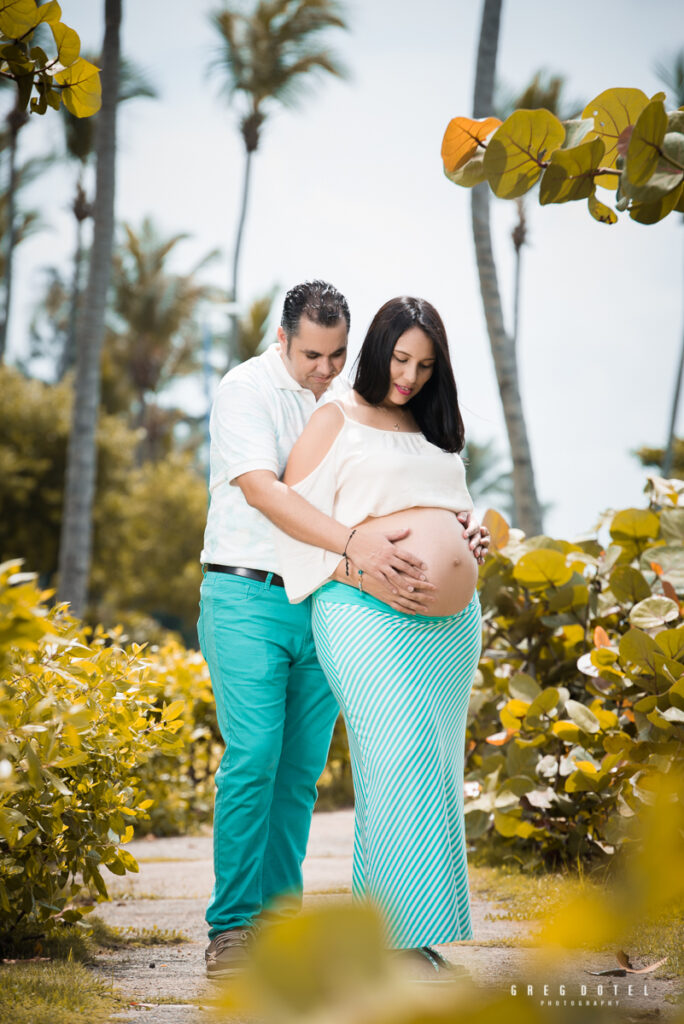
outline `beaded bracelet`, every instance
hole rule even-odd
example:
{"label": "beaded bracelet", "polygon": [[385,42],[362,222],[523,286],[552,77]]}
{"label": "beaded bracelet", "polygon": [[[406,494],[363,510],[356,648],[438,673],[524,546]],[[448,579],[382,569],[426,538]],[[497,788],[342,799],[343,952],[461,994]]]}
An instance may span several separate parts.
{"label": "beaded bracelet", "polygon": [[347,548],[350,541],[353,536],[356,532],[356,529],[353,529],[350,533],[344,548],[343,555],[345,562],[345,572],[348,577],[349,575],[349,562],[347,554]]}

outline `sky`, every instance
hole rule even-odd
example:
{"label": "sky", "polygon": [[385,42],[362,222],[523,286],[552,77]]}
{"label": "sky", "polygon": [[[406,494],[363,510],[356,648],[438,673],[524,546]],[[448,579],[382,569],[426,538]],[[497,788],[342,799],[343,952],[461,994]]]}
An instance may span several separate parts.
{"label": "sky", "polygon": [[[470,221],[470,193],[445,179],[439,154],[443,133],[451,117],[470,114],[481,5],[471,0],[351,0],[345,5],[351,30],[327,38],[349,70],[348,79],[316,81],[296,109],[279,109],[269,118],[255,159],[239,289],[246,302],[277,285],[276,313],[289,286],[314,276],[332,281],[347,297],[351,311],[350,354],[355,357],[374,312],[391,296],[410,293],[432,301],[446,323],[467,436],[481,443],[491,439],[505,458],[507,440],[479,292]],[[592,530],[602,510],[643,505],[646,471],[630,452],[643,445],[664,445],[673,377],[684,325],[684,234],[680,215],[646,228],[622,216],[612,228],[593,221],[583,202],[540,208],[535,194],[527,204],[529,243],[523,250],[519,353],[521,389],[540,500],[546,504],[545,533],[571,538]],[[244,162],[236,115],[221,93],[221,77],[208,71],[218,47],[208,16],[221,0],[124,0],[123,53],[146,71],[160,98],[126,103],[120,110],[116,214],[136,227],[150,215],[163,233],[187,232],[192,236],[177,247],[175,269],[183,272],[212,248],[223,252],[204,278],[227,288]],[[504,0],[497,74],[513,90],[521,89],[540,67],[566,76],[568,98],[586,102],[608,87],[638,87],[650,95],[662,88],[653,67],[684,44],[684,16],[677,0],[650,0],[647,18],[641,0],[576,1],[571,7],[535,0]],[[49,194],[48,230],[23,243],[17,254],[15,308],[10,325],[9,360],[25,351],[29,318],[44,265],[59,263],[68,272],[74,241],[72,217],[73,170],[58,167],[26,197],[36,205]],[[511,327],[515,204],[496,200],[491,205],[495,253],[507,323]],[[100,51],[104,2],[61,0],[64,22],[78,30],[84,50]],[[22,157],[60,147],[62,125],[49,116],[34,119],[22,134]],[[200,392],[187,393],[197,412],[205,400]],[[677,429],[684,434],[684,408]]]}

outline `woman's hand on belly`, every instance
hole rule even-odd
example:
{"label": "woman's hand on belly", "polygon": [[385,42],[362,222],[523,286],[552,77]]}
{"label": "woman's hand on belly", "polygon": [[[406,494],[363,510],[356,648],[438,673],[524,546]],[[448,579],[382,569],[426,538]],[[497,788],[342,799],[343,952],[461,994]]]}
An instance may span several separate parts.
{"label": "woman's hand on belly", "polygon": [[[400,595],[393,595],[390,590],[364,575],[363,590],[398,610],[430,615],[446,615],[455,614],[467,606],[477,586],[478,566],[469,545],[469,540],[463,537],[463,529],[453,512],[444,509],[426,508],[412,508],[380,517],[371,517],[356,527],[359,531],[370,528],[391,531],[403,528],[410,529],[412,550],[429,566],[426,572],[431,589],[425,592],[425,584],[415,580],[407,581],[407,590]],[[350,575],[346,576],[344,559],[338,565],[334,578],[342,582],[358,585],[358,577],[350,562]],[[408,589],[409,585],[416,588],[412,594]]]}
{"label": "woman's hand on belly", "polygon": [[[412,614],[431,614],[431,606],[435,599],[434,594],[436,588],[429,580],[419,581],[406,576],[404,587],[399,589],[398,593],[393,593],[391,589],[364,573],[361,578],[363,592],[379,599],[396,610]],[[346,574],[345,562],[343,558],[338,564],[332,579],[358,588],[360,578],[356,567],[349,563],[349,575]]]}

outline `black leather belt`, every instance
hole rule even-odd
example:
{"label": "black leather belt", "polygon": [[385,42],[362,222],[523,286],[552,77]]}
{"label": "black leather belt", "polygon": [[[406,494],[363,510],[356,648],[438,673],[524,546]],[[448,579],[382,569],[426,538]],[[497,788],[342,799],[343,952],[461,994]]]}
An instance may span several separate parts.
{"label": "black leather belt", "polygon": [[204,565],[206,571],[225,573],[243,577],[263,582],[271,575],[271,584],[282,587],[286,586],[280,575],[267,573],[267,571],[249,568],[214,564],[209,563]]}

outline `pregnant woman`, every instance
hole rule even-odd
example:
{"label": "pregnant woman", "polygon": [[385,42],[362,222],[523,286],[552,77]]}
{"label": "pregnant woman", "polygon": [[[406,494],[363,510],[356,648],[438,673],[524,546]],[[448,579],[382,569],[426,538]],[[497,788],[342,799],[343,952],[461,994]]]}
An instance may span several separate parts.
{"label": "pregnant woman", "polygon": [[382,912],[390,948],[409,951],[430,971],[441,973],[448,965],[430,946],[472,938],[463,809],[463,763],[467,704],[481,648],[481,613],[476,589],[478,568],[455,513],[473,508],[460,455],[465,438],[444,326],[435,308],[422,299],[402,297],[388,301],[374,317],[360,352],[353,388],[341,401],[329,403],[314,413],[291,454],[283,480],[311,503],[350,527],[350,537],[366,528],[409,529],[411,550],[425,562],[427,580],[434,585],[429,614],[412,614],[391,609],[379,584],[356,572],[348,558],[299,542],[277,530],[280,563],[289,599],[295,603],[313,593],[313,629],[319,660],[342,710],[348,734],[355,792],[354,897],[371,900]]}

